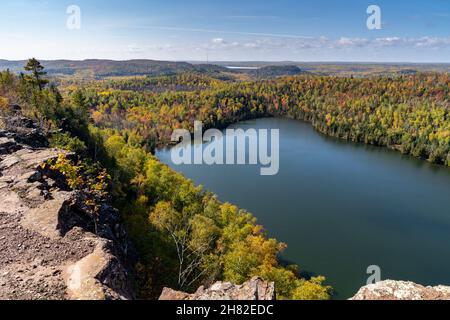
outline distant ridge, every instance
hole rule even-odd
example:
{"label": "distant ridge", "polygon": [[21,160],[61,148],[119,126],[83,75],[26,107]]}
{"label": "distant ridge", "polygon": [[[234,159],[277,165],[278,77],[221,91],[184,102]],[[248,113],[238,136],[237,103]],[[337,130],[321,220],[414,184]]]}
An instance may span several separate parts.
{"label": "distant ridge", "polygon": [[[79,61],[65,60],[45,60],[41,61],[49,75],[74,75],[78,73],[82,73],[91,72],[93,76],[98,77],[119,76],[142,75],[160,76],[161,75],[171,75],[183,72],[207,69],[204,65],[195,66],[186,62],[175,62],[147,60],[137,60],[121,61],[93,59]],[[26,61],[12,61],[0,60],[0,70],[10,69],[13,73],[22,71]],[[211,66],[211,69],[221,69],[226,70],[225,68],[217,66]]]}
{"label": "distant ridge", "polygon": [[[81,60],[83,61],[65,60],[43,60],[41,61],[49,75],[60,75],[71,76],[76,75],[85,76],[90,76],[98,78],[118,76],[167,76],[174,75],[185,72],[195,72],[212,76],[218,76],[232,73],[236,74],[243,73],[259,77],[266,76],[268,77],[286,75],[294,75],[299,74],[301,70],[296,66],[291,65],[287,66],[278,65],[274,66],[265,66],[258,70],[233,70],[224,66],[213,64],[201,63],[193,64],[186,62],[158,61],[154,60],[145,60],[141,59],[122,61],[95,59]],[[24,60],[16,61],[0,60],[0,70],[10,69],[14,73],[22,72],[26,61]]]}
{"label": "distant ridge", "polygon": [[[119,76],[167,76],[179,74],[185,72],[195,72],[217,77],[233,74],[237,75],[243,74],[256,78],[265,78],[303,74],[306,73],[320,75],[353,76],[390,75],[395,74],[406,75],[418,72],[450,72],[450,64],[396,63],[363,63],[301,62],[212,62],[208,63],[198,62],[191,62],[161,61],[140,59],[121,61],[101,59],[73,60],[62,60],[41,60],[49,75],[60,76],[73,76],[101,78]],[[14,61],[0,60],[0,70],[10,69],[14,73],[22,72],[25,60]],[[230,70],[229,65],[237,67]]]}

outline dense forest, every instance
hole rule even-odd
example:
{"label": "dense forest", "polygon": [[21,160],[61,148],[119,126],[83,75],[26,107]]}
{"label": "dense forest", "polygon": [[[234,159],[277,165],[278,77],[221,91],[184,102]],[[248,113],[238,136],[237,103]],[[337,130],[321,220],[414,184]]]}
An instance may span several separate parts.
{"label": "dense forest", "polygon": [[[92,166],[102,179],[91,183],[93,190],[104,189],[103,181],[110,176],[110,196],[120,210],[140,256],[140,260],[136,268],[142,298],[155,298],[164,285],[185,290],[193,290],[200,285],[222,280],[241,283],[256,275],[276,282],[279,297],[289,299],[329,299],[332,290],[324,284],[324,277],[304,279],[299,276],[299,267],[281,265],[278,258],[287,245],[268,238],[263,228],[258,225],[253,215],[230,204],[221,203],[216,197],[159,162],[152,153],[156,147],[169,144],[172,130],[180,128],[192,130],[194,121],[203,121],[207,127],[223,128],[238,121],[263,117],[287,117],[310,122],[317,130],[327,135],[353,141],[392,148],[404,153],[436,163],[450,166],[450,76],[444,73],[401,74],[396,76],[376,76],[362,78],[303,75],[253,81],[238,81],[189,71],[173,75],[110,78],[86,82],[65,79],[58,82],[59,88],[45,80],[45,73],[38,61],[30,60],[26,67],[27,73],[16,76],[7,71],[0,73],[0,111],[7,114],[14,105],[20,106],[24,114],[38,120],[51,134],[51,142],[54,146],[69,149],[78,153],[84,166]],[[106,168],[109,174],[102,172],[100,168]]]}
{"label": "dense forest", "polygon": [[168,77],[125,79],[101,81],[81,89],[72,85],[67,91],[82,95],[87,106],[92,112],[92,119],[97,127],[119,131],[123,136],[139,137],[141,145],[151,150],[157,146],[168,144],[173,129],[179,128],[192,129],[195,120],[203,121],[207,127],[223,128],[238,121],[261,117],[288,117],[310,122],[319,131],[327,135],[357,142],[388,147],[431,162],[450,166],[450,136],[449,101],[450,79],[448,74],[431,73],[391,77],[345,78],[341,77],[305,76],[288,77],[252,82],[241,82],[223,81],[193,74]]}

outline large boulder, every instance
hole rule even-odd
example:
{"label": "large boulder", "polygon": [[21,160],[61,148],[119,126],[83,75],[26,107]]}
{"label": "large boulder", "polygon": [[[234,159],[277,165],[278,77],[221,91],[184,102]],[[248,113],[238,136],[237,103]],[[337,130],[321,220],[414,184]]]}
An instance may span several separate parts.
{"label": "large boulder", "polygon": [[267,282],[257,277],[256,277],[241,285],[236,285],[226,282],[218,282],[207,289],[200,287],[195,294],[190,294],[177,291],[167,288],[164,289],[160,297],[160,300],[213,300],[230,301],[249,300],[251,301],[276,300],[275,285],[271,282]]}
{"label": "large boulder", "polygon": [[450,287],[445,286],[427,287],[413,283],[414,282],[396,281],[388,280],[365,286],[360,289],[358,293],[352,298],[349,300],[450,300]]}
{"label": "large boulder", "polygon": [[0,137],[14,138],[17,143],[24,144],[37,148],[42,147],[48,147],[48,142],[46,134],[42,128],[35,122],[25,117],[16,114],[8,117],[0,117],[1,128],[0,133]]}

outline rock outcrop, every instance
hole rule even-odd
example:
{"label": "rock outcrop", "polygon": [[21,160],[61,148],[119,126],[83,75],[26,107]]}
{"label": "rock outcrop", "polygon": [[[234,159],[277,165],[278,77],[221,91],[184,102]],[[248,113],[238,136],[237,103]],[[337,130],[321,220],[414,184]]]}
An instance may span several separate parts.
{"label": "rock outcrop", "polygon": [[[266,282],[261,279],[256,277],[240,286],[237,286],[230,283],[218,282],[208,289],[201,287],[195,294],[190,294],[165,288],[160,296],[160,300],[243,300],[276,300],[274,284]],[[450,300],[450,287],[446,286],[426,287],[411,282],[387,280],[374,284],[362,287],[356,295],[348,300]]]}
{"label": "rock outcrop", "polygon": [[450,300],[450,287],[445,286],[427,287],[410,282],[388,280],[362,287],[357,294],[349,300]]}
{"label": "rock outcrop", "polygon": [[190,294],[177,291],[167,288],[163,290],[160,300],[219,300],[223,301],[226,300],[230,301],[235,300],[235,301],[242,300],[260,301],[265,300],[276,300],[276,296],[274,283],[267,282],[257,277],[256,277],[240,286],[225,282],[218,282],[207,289],[200,287],[195,294]]}
{"label": "rock outcrop", "polygon": [[40,165],[46,161],[57,158],[63,151],[48,148],[45,137],[33,123],[23,118],[18,117],[9,122],[0,133],[0,300],[21,299],[29,300],[50,299],[133,299],[134,295],[130,279],[131,275],[126,263],[129,253],[127,236],[121,224],[118,211],[103,202],[94,228],[93,218],[82,206],[87,196],[81,191],[73,191],[62,186],[58,177],[48,175]]}

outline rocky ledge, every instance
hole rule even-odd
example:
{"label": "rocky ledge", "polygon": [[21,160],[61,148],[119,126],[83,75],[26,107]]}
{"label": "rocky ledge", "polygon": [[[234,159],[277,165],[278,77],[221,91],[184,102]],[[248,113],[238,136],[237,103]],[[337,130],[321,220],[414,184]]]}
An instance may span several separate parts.
{"label": "rocky ledge", "polygon": [[229,300],[249,300],[253,301],[272,300],[276,300],[276,296],[274,283],[267,282],[257,277],[256,277],[240,286],[225,282],[218,282],[209,288],[200,287],[195,294],[190,294],[177,291],[167,288],[163,290],[160,300],[222,300],[220,301]]}
{"label": "rocky ledge", "polygon": [[0,133],[0,300],[21,299],[27,300],[52,299],[76,299],[85,300],[108,299],[130,299],[134,297],[130,279],[130,269],[126,267],[128,251],[128,241],[117,211],[106,203],[102,203],[96,227],[93,227],[93,217],[84,210],[83,203],[87,196],[81,191],[72,191],[61,186],[60,181],[63,177],[47,176],[40,165],[49,160],[56,159],[63,151],[46,147],[45,138],[29,120],[15,117]]}
{"label": "rocky ledge", "polygon": [[387,280],[361,288],[357,294],[349,300],[450,300],[450,287],[445,286],[427,287],[410,282]]}

